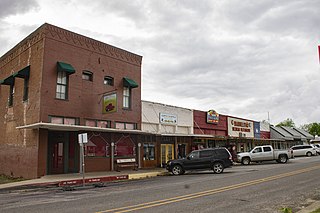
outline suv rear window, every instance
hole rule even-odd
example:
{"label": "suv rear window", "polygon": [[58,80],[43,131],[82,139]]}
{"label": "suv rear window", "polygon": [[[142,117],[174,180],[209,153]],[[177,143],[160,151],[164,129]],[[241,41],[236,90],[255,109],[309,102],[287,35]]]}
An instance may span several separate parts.
{"label": "suv rear window", "polygon": [[225,159],[230,157],[229,152],[228,154],[227,150],[223,149],[218,149],[214,150],[216,154],[217,158]]}

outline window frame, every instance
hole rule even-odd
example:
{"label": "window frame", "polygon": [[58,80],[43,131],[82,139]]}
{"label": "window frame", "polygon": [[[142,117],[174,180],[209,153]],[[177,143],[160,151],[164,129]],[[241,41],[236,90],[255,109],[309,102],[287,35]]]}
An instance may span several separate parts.
{"label": "window frame", "polygon": [[[60,71],[58,72],[57,73],[56,89],[56,93],[55,98],[61,100],[68,100],[68,90],[69,80],[69,76],[66,71]],[[63,92],[61,92],[63,87],[64,89],[65,87],[65,91]],[[66,79],[64,83],[63,81],[64,77]],[[58,88],[60,88],[60,90],[58,93]],[[64,94],[64,98],[62,97]],[[60,83],[59,81],[60,79]]]}
{"label": "window frame", "polygon": [[123,109],[131,109],[131,88],[129,87],[123,87]]}
{"label": "window frame", "polygon": [[104,83],[103,81],[104,85],[113,86],[114,86],[114,78],[111,76],[104,76]]}
{"label": "window frame", "polygon": [[[88,70],[83,70],[82,73],[82,80],[90,81],[93,82],[93,72],[92,72]],[[89,78],[84,78],[84,76],[87,77]]]}

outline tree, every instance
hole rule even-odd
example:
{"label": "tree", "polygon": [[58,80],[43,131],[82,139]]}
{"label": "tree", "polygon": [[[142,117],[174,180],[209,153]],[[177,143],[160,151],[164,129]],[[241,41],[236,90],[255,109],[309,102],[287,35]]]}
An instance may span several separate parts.
{"label": "tree", "polygon": [[320,135],[320,123],[309,123],[311,124],[307,124],[303,125],[303,128],[307,128],[305,130],[310,133],[310,134],[314,136],[319,135]]}
{"label": "tree", "polygon": [[276,125],[277,127],[284,126],[291,127],[295,127],[295,124],[291,118],[287,118],[287,119],[281,122]]}

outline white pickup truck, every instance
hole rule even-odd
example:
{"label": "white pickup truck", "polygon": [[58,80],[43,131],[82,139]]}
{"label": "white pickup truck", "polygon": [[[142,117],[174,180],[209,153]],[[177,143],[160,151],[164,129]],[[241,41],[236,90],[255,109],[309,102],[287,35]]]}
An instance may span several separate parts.
{"label": "white pickup truck", "polygon": [[249,165],[251,161],[252,162],[270,161],[275,160],[279,163],[287,163],[288,159],[291,158],[292,154],[292,150],[274,150],[272,146],[268,145],[264,145],[266,146],[258,146],[254,147],[254,149],[249,152],[238,153],[237,156],[237,162],[241,163],[244,165]]}

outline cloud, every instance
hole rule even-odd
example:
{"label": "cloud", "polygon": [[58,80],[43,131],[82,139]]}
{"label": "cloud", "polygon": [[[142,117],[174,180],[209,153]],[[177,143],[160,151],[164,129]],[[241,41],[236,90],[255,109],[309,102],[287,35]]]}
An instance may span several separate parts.
{"label": "cloud", "polygon": [[[0,41],[10,41],[10,45],[18,43],[21,39],[11,35],[18,35],[24,37],[39,26],[39,20],[57,25],[115,46],[125,49],[143,56],[142,73],[142,99],[183,107],[203,110],[214,109],[221,113],[256,120],[266,120],[269,112],[271,120],[274,124],[291,117],[297,125],[320,120],[320,110],[315,103],[320,103],[320,98],[316,95],[320,84],[317,46],[320,39],[320,31],[317,27],[320,17],[317,10],[320,6],[320,2],[311,0],[262,0],[253,2],[249,0],[213,1],[205,0],[201,1],[185,0],[187,1],[170,0],[158,1],[128,0],[106,1],[72,0],[62,6],[55,1],[39,1],[39,9],[32,11],[38,5],[33,1],[28,1],[30,6],[20,10],[2,2],[4,8],[14,8],[0,14],[0,18],[11,14],[26,13],[21,15],[16,15],[16,19],[0,22],[0,30],[6,34],[0,36]],[[64,14],[72,14],[67,20]]]}
{"label": "cloud", "polygon": [[9,15],[13,15],[26,12],[30,10],[38,7],[38,2],[37,4],[36,0],[23,0],[25,1],[17,0],[1,0],[0,3],[0,9],[1,7],[0,14],[0,19]]}

